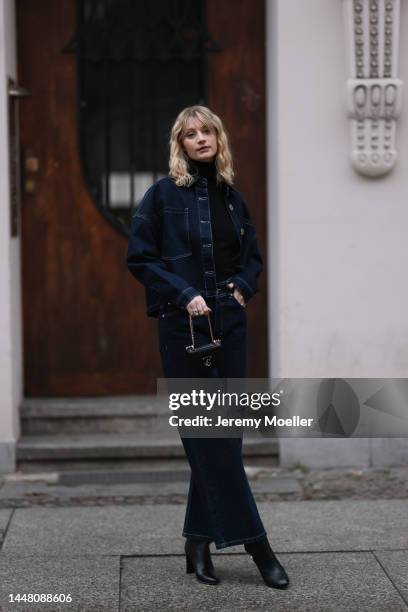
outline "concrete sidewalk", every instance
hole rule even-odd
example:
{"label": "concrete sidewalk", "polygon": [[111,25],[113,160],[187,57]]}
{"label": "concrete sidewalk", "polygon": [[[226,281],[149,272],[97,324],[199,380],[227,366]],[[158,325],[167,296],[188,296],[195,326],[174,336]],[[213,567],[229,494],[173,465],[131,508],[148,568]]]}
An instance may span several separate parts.
{"label": "concrete sidewalk", "polygon": [[[287,570],[291,583],[284,592],[266,587],[249,555],[239,546],[216,552],[212,544],[214,565],[221,580],[219,585],[209,586],[199,583],[193,574],[186,575],[181,532],[185,509],[181,504],[146,504],[122,505],[12,508],[0,510],[0,530],[2,534],[0,561],[0,599],[2,611],[33,611],[80,610],[86,612],[126,612],[158,610],[264,610],[314,612],[366,611],[389,612],[408,610],[408,499],[362,500],[258,502],[258,506],[272,546]],[[9,603],[9,595],[18,593],[71,594],[73,603]]]}

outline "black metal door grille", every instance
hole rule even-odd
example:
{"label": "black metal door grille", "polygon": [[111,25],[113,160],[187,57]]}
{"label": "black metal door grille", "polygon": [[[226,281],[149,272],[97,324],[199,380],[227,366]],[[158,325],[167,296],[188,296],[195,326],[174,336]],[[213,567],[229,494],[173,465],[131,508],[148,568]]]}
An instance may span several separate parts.
{"label": "black metal door grille", "polygon": [[86,183],[95,203],[107,219],[121,232],[127,234],[131,215],[147,188],[156,180],[168,172],[168,143],[171,124],[180,110],[191,104],[205,104],[207,97],[207,52],[221,50],[207,35],[205,17],[206,9],[204,0],[79,0],[77,30],[62,51],[77,54],[79,84],[79,136],[81,159]]}

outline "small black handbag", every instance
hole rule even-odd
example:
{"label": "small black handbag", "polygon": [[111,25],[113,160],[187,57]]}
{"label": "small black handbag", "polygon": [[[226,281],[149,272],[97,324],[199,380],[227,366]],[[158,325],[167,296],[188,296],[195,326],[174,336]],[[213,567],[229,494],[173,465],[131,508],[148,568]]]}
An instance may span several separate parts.
{"label": "small black handbag", "polygon": [[187,352],[191,357],[200,362],[207,367],[214,365],[214,359],[217,355],[218,350],[221,348],[221,339],[214,339],[212,327],[209,313],[207,313],[208,322],[211,336],[211,342],[200,346],[195,346],[195,342],[193,324],[193,317],[189,313],[189,319],[192,343],[191,345],[185,347]]}

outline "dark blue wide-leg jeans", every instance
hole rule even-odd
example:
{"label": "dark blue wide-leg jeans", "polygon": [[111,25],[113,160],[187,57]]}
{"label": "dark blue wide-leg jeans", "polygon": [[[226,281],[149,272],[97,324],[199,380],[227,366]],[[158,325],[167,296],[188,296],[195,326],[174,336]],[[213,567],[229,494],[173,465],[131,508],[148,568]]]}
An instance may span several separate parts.
{"label": "dark blue wide-leg jeans", "polygon": [[[242,458],[242,438],[191,438],[181,437],[182,442],[191,468],[191,476],[183,531],[182,536],[213,541],[218,549],[260,540],[266,535],[244,468]],[[202,378],[206,377],[241,378],[246,377],[246,312],[223,283],[218,283],[217,297],[205,299],[211,310],[211,320],[215,337],[221,337],[222,341],[217,367],[212,369],[195,363],[184,349],[191,341],[188,312],[184,309],[168,308],[161,313],[158,320],[159,345],[164,376],[168,378]],[[197,345],[210,341],[207,316],[194,317],[194,327]]]}

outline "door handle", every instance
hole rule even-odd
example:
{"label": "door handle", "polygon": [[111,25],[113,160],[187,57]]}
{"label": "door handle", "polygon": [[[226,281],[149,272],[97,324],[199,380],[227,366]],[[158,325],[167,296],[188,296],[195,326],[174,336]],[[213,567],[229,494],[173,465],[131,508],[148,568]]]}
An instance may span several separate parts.
{"label": "door handle", "polygon": [[10,82],[9,85],[8,90],[8,94],[10,97],[17,98],[21,98],[26,97],[31,95],[31,92],[27,89],[13,82]]}

